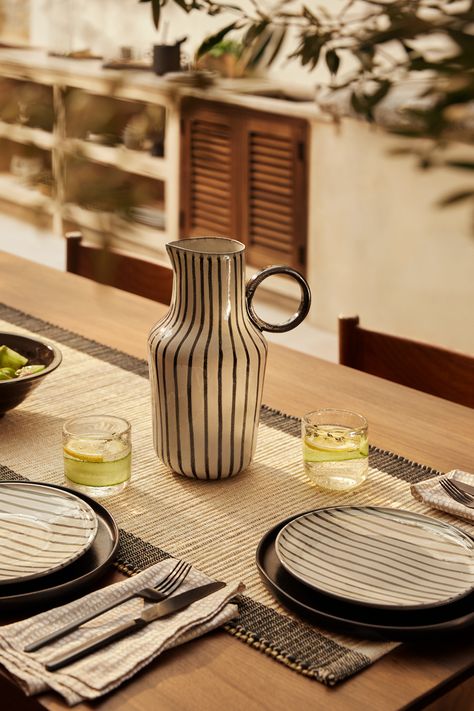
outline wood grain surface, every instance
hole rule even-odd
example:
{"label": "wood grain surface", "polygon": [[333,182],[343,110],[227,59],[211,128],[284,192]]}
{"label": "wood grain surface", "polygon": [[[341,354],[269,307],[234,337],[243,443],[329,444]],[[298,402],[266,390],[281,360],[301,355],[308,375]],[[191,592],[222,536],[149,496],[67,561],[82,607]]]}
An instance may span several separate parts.
{"label": "wood grain surface", "polygon": [[351,367],[469,407],[474,409],[474,357],[422,342],[404,338],[364,328],[359,325],[359,316],[347,317],[339,316],[339,362]]}
{"label": "wood grain surface", "polygon": [[[313,709],[390,711],[422,708],[471,676],[474,665],[474,639],[471,630],[439,645],[403,645],[351,679],[331,690],[297,674],[221,632],[216,632],[168,653],[115,693],[92,706],[83,704],[74,707],[80,711],[95,708],[105,711],[200,711],[218,709],[256,711],[284,711]],[[264,398],[266,404],[298,416],[312,409],[328,406],[348,408],[364,413],[369,420],[370,442],[445,471],[455,467],[474,471],[472,436],[474,432],[474,410],[350,369],[270,344]],[[0,252],[0,301],[9,305],[136,356],[145,358],[147,330],[164,314],[166,306],[72,275],[49,269]],[[67,707],[50,694],[31,701],[19,693],[4,673],[0,678],[1,708],[16,710],[42,708],[58,711]],[[474,709],[474,686],[470,682],[461,689],[463,711]],[[447,708],[445,698],[429,708]]]}

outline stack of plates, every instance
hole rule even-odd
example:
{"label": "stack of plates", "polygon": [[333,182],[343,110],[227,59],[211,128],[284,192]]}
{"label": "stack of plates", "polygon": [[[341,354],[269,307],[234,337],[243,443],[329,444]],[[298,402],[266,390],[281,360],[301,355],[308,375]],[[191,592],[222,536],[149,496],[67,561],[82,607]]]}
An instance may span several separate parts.
{"label": "stack of plates", "polygon": [[430,633],[451,632],[474,624],[474,543],[471,538],[456,528],[428,517],[401,510],[372,507],[333,507],[316,510],[292,517],[278,524],[264,536],[257,551],[257,565],[264,582],[283,604],[314,622],[335,627],[341,631],[370,637],[390,639],[413,639]]}
{"label": "stack of plates", "polygon": [[39,483],[19,482],[0,482],[0,608],[45,602],[76,590],[99,575],[112,560],[118,543],[118,531],[110,514],[101,506],[82,494],[74,494],[62,487]]}

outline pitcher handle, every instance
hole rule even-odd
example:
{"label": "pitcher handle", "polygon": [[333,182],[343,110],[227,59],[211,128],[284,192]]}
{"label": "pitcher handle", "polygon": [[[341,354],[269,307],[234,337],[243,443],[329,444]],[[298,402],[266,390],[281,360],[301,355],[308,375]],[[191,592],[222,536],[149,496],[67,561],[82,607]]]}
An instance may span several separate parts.
{"label": "pitcher handle", "polygon": [[[246,288],[246,301],[248,314],[254,325],[262,331],[266,331],[276,333],[283,333],[291,330],[300,324],[304,319],[309,311],[311,303],[311,294],[309,286],[306,280],[298,271],[286,266],[270,266],[255,274],[248,282]],[[296,312],[289,320],[280,324],[270,324],[259,317],[256,313],[252,303],[253,297],[257,288],[262,281],[268,277],[277,274],[283,274],[293,277],[298,283],[301,290],[301,298],[300,303]]]}

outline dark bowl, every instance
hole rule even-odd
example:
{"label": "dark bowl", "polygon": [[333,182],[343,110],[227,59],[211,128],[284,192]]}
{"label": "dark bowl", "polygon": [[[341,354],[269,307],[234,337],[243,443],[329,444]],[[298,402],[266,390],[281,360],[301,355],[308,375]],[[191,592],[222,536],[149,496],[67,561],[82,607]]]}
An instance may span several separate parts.
{"label": "dark bowl", "polygon": [[39,385],[44,377],[57,368],[62,360],[62,354],[52,343],[35,338],[35,339],[9,332],[0,332],[0,346],[5,345],[27,358],[30,364],[47,366],[41,372],[16,379],[0,381],[0,417],[6,412],[16,407],[27,397],[29,393]]}

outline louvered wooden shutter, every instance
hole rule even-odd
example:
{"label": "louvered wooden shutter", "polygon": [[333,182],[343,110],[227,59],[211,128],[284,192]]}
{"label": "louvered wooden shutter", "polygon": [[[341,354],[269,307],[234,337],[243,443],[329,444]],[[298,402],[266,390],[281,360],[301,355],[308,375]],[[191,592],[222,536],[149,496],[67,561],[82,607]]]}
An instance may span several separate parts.
{"label": "louvered wooden shutter", "polygon": [[212,235],[234,237],[238,239],[236,220],[236,208],[233,198],[233,155],[235,148],[233,138],[233,130],[230,118],[223,112],[216,113],[205,107],[193,106],[183,120],[182,165],[182,180],[181,184],[182,196],[183,222],[181,232],[182,236],[195,236]]}
{"label": "louvered wooden shutter", "polygon": [[304,270],[305,260],[307,207],[306,156],[307,126],[304,120],[236,108],[232,106],[188,98],[182,107],[181,190],[181,237],[211,235],[231,236],[247,244],[247,264],[259,267],[271,264],[287,264]]}
{"label": "louvered wooden shutter", "polygon": [[246,124],[246,135],[245,196],[243,202],[243,215],[242,236],[247,245],[249,262],[257,266],[264,266],[270,263],[288,264],[303,269],[305,260],[307,202],[306,197],[306,170],[305,163],[306,131],[303,122],[282,117],[277,120],[273,116],[271,120],[250,118]]}

